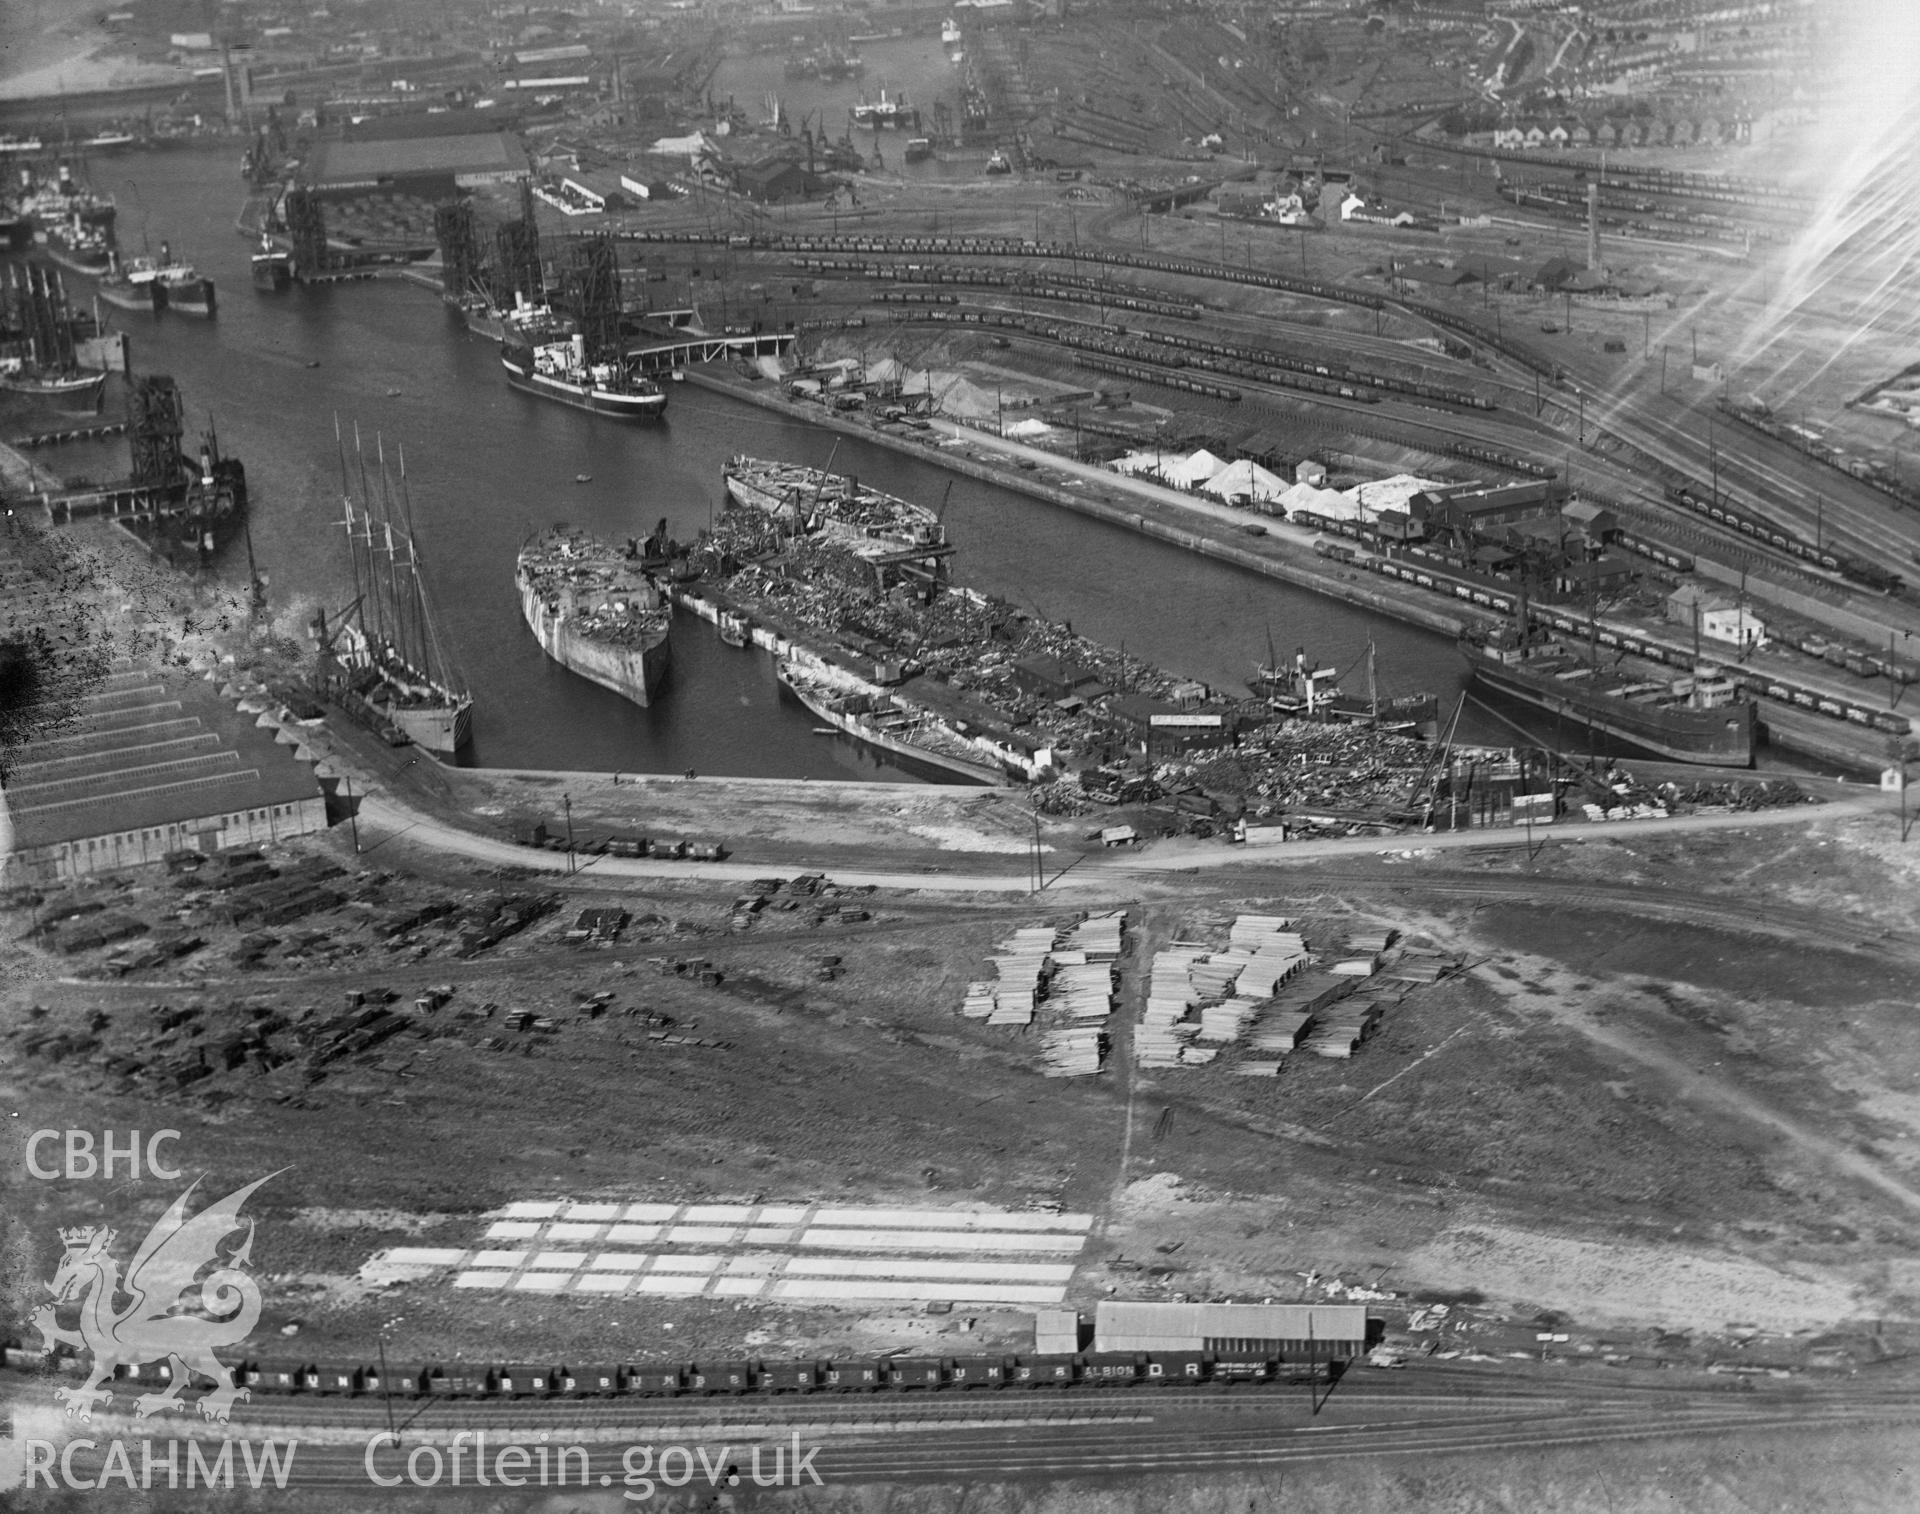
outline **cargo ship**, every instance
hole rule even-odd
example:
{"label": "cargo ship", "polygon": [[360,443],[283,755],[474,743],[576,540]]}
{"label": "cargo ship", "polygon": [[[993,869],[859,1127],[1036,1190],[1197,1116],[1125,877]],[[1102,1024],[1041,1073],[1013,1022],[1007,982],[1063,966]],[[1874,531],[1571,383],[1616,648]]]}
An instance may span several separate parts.
{"label": "cargo ship", "polygon": [[572,337],[575,323],[546,304],[533,304],[517,293],[512,307],[501,306],[484,293],[474,292],[456,303],[468,330],[491,341],[532,347]]}
{"label": "cargo ship", "polygon": [[856,478],[813,467],[739,455],[731,459],[722,473],[731,504],[766,514],[781,530],[794,534],[817,534],[873,567],[881,589],[904,577],[931,583],[945,580],[954,547],[947,540],[943,523],[934,511],[859,484]]}
{"label": "cargo ship", "polygon": [[667,393],[654,382],[630,368],[624,357],[611,355],[599,361],[589,360],[584,337],[578,333],[567,339],[534,343],[519,339],[503,342],[502,361],[510,387],[596,413],[632,420],[656,419],[667,407]]}
{"label": "cargo ship", "polygon": [[114,241],[115,201],[75,181],[68,164],[61,162],[52,183],[35,185],[30,170],[22,170],[22,194],[17,208],[34,222],[37,240],[43,244],[49,258],[72,271],[93,275],[105,271]]}
{"label": "cargo ship", "polygon": [[1581,730],[1606,735],[1669,760],[1728,766],[1751,766],[1755,754],[1755,705],[1736,680],[1704,662],[1686,677],[1637,676],[1618,666],[1608,667],[1561,641],[1536,639],[1522,632],[1510,631],[1497,637],[1463,633],[1458,644],[1475,683],[1565,721],[1568,739]]}
{"label": "cargo ship", "polygon": [[653,702],[668,667],[672,605],[659,584],[642,568],[642,550],[632,541],[623,549],[563,526],[539,533],[521,547],[515,576],[524,619],[547,654],[566,668],[645,707]]}
{"label": "cargo ship", "polygon": [[365,458],[355,429],[361,491],[357,501],[348,480],[343,442],[336,421],[336,438],[340,453],[344,528],[349,546],[355,592],[353,603],[329,624],[324,609],[316,615],[313,628],[318,648],[318,684],[330,698],[395,744],[412,743],[437,756],[452,757],[471,743],[472,702],[442,643],[428,602],[412,528],[403,456],[400,461],[399,509],[389,484],[383,448],[377,443],[381,489],[377,506],[368,483]]}
{"label": "cargo ship", "polygon": [[883,86],[876,101],[861,101],[849,107],[849,115],[853,124],[874,129],[893,128],[901,125],[912,116],[905,95],[891,99]]}
{"label": "cargo ship", "polygon": [[980,784],[1003,786],[1009,782],[1007,774],[936,717],[888,694],[883,688],[836,669],[804,668],[787,658],[776,663],[776,679],[812,714],[831,729],[891,755]]}

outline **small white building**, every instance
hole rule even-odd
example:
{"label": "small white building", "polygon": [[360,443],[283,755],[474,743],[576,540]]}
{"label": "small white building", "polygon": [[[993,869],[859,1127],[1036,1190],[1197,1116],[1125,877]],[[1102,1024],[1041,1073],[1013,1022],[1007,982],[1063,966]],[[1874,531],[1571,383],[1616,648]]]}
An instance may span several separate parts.
{"label": "small white building", "polygon": [[1764,624],[1745,607],[1730,608],[1709,608],[1701,610],[1700,619],[1701,634],[1706,638],[1735,645],[1744,650],[1764,646],[1767,640]]}

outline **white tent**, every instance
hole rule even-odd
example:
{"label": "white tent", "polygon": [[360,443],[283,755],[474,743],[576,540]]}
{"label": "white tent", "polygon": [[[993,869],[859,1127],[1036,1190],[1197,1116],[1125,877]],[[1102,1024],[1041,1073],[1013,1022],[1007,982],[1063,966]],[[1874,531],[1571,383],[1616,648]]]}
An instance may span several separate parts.
{"label": "white tent", "polygon": [[1027,440],[1049,437],[1053,432],[1053,428],[1044,421],[1033,416],[1006,424],[1003,433],[1006,437]]}
{"label": "white tent", "polygon": [[1228,466],[1225,460],[1205,449],[1201,449],[1176,462],[1164,472],[1168,482],[1177,486],[1191,486],[1201,484],[1215,476]]}
{"label": "white tent", "polygon": [[714,152],[716,146],[699,130],[690,135],[681,137],[656,139],[651,145],[649,151],[662,155],[695,159]]}
{"label": "white tent", "polygon": [[1161,478],[1167,478],[1172,470],[1185,460],[1180,455],[1155,452],[1133,452],[1113,461],[1109,466],[1115,471],[1128,476],[1149,475]]}
{"label": "white tent", "polygon": [[1384,510],[1406,510],[1413,494],[1445,486],[1403,472],[1385,479],[1361,484],[1346,492],[1353,505],[1354,513],[1373,516]]}
{"label": "white tent", "polygon": [[1200,486],[1204,492],[1229,500],[1244,498],[1256,503],[1270,503],[1278,500],[1290,487],[1284,480],[1250,460],[1242,459],[1225,467]]}
{"label": "white tent", "polygon": [[1279,496],[1279,503],[1290,515],[1306,509],[1330,519],[1352,519],[1359,515],[1358,507],[1345,495],[1336,491],[1317,488],[1310,484],[1302,482],[1285,489]]}

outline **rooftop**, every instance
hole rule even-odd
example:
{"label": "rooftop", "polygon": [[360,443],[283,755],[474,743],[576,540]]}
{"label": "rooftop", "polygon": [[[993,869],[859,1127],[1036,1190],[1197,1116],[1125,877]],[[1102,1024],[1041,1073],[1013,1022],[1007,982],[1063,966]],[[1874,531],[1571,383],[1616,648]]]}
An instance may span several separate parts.
{"label": "rooftop", "polygon": [[527,173],[530,167],[526,152],[510,135],[498,131],[394,140],[333,140],[316,144],[308,169],[308,181],[316,188],[374,183],[386,178],[436,174],[476,174]]}

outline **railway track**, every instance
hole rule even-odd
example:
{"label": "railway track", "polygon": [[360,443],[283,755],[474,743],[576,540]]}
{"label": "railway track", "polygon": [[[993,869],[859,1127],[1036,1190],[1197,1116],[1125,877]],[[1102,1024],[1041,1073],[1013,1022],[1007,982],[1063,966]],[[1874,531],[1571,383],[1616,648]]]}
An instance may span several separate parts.
{"label": "railway track", "polygon": [[[704,1448],[712,1481],[737,1486],[775,1445],[813,1443],[809,1463],[823,1484],[941,1481],[996,1482],[1115,1473],[1213,1473],[1338,1459],[1467,1454],[1895,1425],[1920,1421],[1920,1401],[1908,1392],[1779,1398],[1761,1394],[1616,1403],[1524,1401],[1498,1407],[1485,1403],[1332,1401],[1318,1418],[1296,1401],[1289,1413],[1223,1422],[1212,1406],[1188,1402],[1155,1412],[1103,1415],[1093,1411],[991,1424],[882,1426],[840,1422],[806,1426],[670,1422],[624,1425],[605,1440],[592,1439],[567,1422],[545,1417],[513,1429],[462,1421],[461,1430],[485,1429],[494,1448],[509,1443],[568,1443],[576,1452],[565,1465],[574,1486],[631,1486],[663,1463],[628,1455],[663,1438]],[[428,1440],[420,1427],[399,1427],[396,1447],[382,1418],[367,1418],[336,1440],[300,1440],[287,1486],[366,1488],[375,1477],[424,1480],[438,1468],[451,1429]],[[106,1452],[98,1445],[71,1463],[82,1479],[98,1472]],[[277,1437],[284,1445],[299,1438],[289,1425]],[[684,1452],[690,1481],[695,1458]]]}

